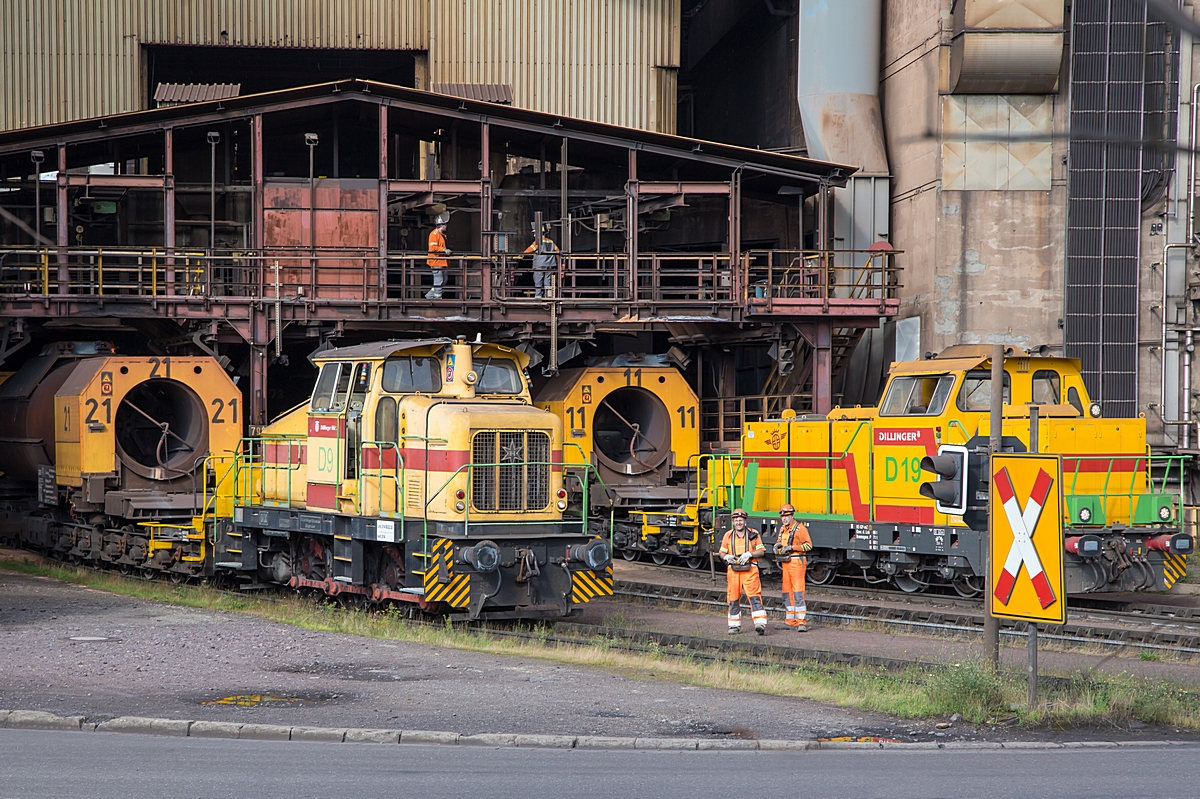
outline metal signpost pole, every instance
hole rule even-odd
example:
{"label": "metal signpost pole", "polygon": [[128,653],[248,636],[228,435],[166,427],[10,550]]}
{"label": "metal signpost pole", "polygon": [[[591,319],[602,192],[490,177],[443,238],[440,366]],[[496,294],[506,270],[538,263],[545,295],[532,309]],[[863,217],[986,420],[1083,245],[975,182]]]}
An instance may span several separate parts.
{"label": "metal signpost pole", "polygon": [[[1027,660],[1028,676],[1028,708],[1031,714],[1037,705],[1038,676],[1037,653],[1038,623],[1031,620],[1028,624]],[[1030,452],[1036,454],[1039,450],[1039,406],[1032,403],[1029,407],[1030,420],[1029,447]]]}
{"label": "metal signpost pole", "polygon": [[[989,455],[993,456],[1000,453],[1002,439],[1003,371],[1004,345],[994,345],[991,358],[991,382]],[[999,666],[999,620],[992,613],[992,595],[989,590],[984,597],[984,660],[997,670]],[[985,560],[989,560],[990,540],[984,540],[982,548]],[[985,573],[990,574],[991,563],[985,562]]]}

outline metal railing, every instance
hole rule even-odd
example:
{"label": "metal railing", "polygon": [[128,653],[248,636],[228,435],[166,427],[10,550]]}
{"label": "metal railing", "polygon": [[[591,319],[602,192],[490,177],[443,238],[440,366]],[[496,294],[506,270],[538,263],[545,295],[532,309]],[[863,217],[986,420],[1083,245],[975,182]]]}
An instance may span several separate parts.
{"label": "metal railing", "polygon": [[[1173,493],[1180,515],[1185,507],[1184,489],[1187,455],[1152,455],[1148,451],[1143,454],[1135,453],[1093,456],[1069,454],[1062,455],[1064,479],[1064,496],[1096,496],[1102,501],[1105,512],[1105,523],[1110,524],[1114,521],[1134,525],[1138,498],[1145,495]],[[1099,491],[1087,491],[1087,477],[1083,490],[1079,486],[1080,475],[1099,475],[1103,471],[1103,480]],[[1166,491],[1174,471],[1179,490],[1172,492]],[[1067,522],[1074,521],[1067,516],[1068,510],[1064,505],[1063,512]],[[1156,489],[1155,470],[1161,473]],[[1110,504],[1117,507],[1115,512],[1110,511]],[[1139,477],[1145,480],[1139,487]],[[1088,468],[1090,464],[1101,468]]]}
{"label": "metal railing", "polygon": [[750,250],[743,254],[747,300],[826,300],[835,298],[881,300],[898,298],[899,268],[895,266],[896,250]]}
{"label": "metal railing", "polygon": [[798,392],[793,394],[779,394],[707,399],[701,401],[701,443],[719,446],[739,444],[747,423],[759,422],[772,418],[779,418],[783,411],[790,409],[799,412],[809,412],[812,407],[812,394]]}
{"label": "metal railing", "polygon": [[[430,254],[423,252],[380,252],[362,248],[326,248],[268,247],[260,251],[106,247],[27,248],[0,248],[0,296],[28,298],[70,296],[280,300],[285,303],[385,305],[484,306],[498,302],[544,302],[548,297],[539,297],[531,260],[521,254],[500,252],[485,258],[481,253]],[[735,257],[722,252],[689,254],[641,253],[635,260],[622,253],[563,253],[554,280],[554,300],[563,306],[611,305],[739,307],[764,299],[837,298],[871,301],[895,298],[898,285],[893,252],[754,250]],[[863,263],[852,268],[833,266],[837,255],[863,257]],[[433,290],[435,271],[444,279],[440,298]],[[445,260],[445,268],[430,267],[429,260]]]}

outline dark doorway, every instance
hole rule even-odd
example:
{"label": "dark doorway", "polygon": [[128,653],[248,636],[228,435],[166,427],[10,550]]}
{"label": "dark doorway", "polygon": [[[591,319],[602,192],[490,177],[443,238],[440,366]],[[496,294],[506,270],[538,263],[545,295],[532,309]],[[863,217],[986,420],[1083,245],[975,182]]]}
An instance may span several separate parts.
{"label": "dark doorway", "polygon": [[148,75],[146,107],[151,107],[155,88],[161,83],[240,83],[243,95],[351,78],[359,78],[410,87],[415,86],[415,64],[413,52],[397,50],[327,49],[173,45],[146,45],[144,49]]}

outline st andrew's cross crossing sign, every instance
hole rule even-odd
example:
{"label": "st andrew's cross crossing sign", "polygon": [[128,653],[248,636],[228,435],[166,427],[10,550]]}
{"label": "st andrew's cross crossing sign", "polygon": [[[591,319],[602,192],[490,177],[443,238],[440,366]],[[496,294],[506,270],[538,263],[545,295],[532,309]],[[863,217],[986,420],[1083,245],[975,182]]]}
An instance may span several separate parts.
{"label": "st andrew's cross crossing sign", "polygon": [[990,460],[989,526],[990,534],[989,586],[992,616],[1062,625],[1066,621],[1061,463],[1059,456],[1031,454],[996,454]]}

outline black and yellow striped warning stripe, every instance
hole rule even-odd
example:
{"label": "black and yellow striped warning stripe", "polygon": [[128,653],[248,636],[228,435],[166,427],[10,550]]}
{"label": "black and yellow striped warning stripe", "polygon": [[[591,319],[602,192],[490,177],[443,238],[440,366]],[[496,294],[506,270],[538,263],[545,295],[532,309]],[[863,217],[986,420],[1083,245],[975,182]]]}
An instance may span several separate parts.
{"label": "black and yellow striped warning stripe", "polygon": [[1165,553],[1163,568],[1164,580],[1164,588],[1169,589],[1178,581],[1183,579],[1186,574],[1186,555],[1171,553]]}
{"label": "black and yellow striped warning stripe", "polygon": [[599,574],[590,570],[581,570],[572,572],[572,601],[576,604],[583,604],[598,596],[611,596],[614,592],[613,572],[611,566]]}
{"label": "black and yellow striped warning stripe", "polygon": [[453,569],[453,542],[448,539],[435,539],[430,549],[430,555],[426,562],[424,577],[424,597],[426,602],[441,602],[453,607],[467,607],[470,597],[470,575],[463,573],[456,574]]}

